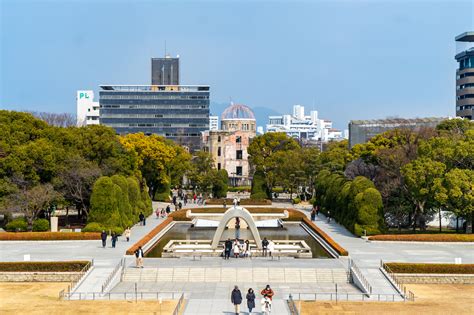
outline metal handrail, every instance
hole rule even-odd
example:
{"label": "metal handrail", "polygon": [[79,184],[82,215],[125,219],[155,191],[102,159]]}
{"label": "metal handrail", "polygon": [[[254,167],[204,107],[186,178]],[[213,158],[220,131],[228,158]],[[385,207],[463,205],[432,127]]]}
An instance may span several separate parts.
{"label": "metal handrail", "polygon": [[405,300],[413,301],[415,300],[415,296],[413,292],[409,290],[407,294],[407,290],[405,286],[398,276],[392,271],[388,265],[381,260],[380,261],[380,267],[385,271],[387,275],[390,279],[395,285],[400,294],[404,299]]}
{"label": "metal handrail", "polygon": [[87,273],[94,263],[94,259],[93,259],[87,263],[81,270],[79,273],[79,277],[75,280],[70,282],[69,286],[68,287],[68,293],[69,293],[75,289],[75,287],[82,279]]}
{"label": "metal handrail", "polygon": [[317,301],[321,300],[322,301],[369,301],[379,301],[394,302],[401,298],[400,294],[392,294],[374,293],[369,297],[364,293],[351,293],[329,292],[309,293],[303,292],[298,293],[292,293],[290,294],[293,301],[298,300],[310,301],[312,300]]}
{"label": "metal handrail", "polygon": [[81,300],[151,300],[168,299],[173,300],[180,299],[184,292],[167,291],[155,292],[135,292],[109,292],[105,293],[99,292],[60,292],[60,297],[62,293],[63,299],[72,300],[76,299]]}
{"label": "metal handrail", "polygon": [[366,291],[368,295],[372,294],[372,287],[367,279],[362,273],[358,267],[352,259],[350,259],[349,262],[349,270],[352,277],[352,271],[356,275],[361,282]]}
{"label": "metal handrail", "polygon": [[291,315],[299,315],[299,312],[297,308],[294,300],[291,294],[289,294],[288,301],[287,299],[289,310]]}
{"label": "metal handrail", "polygon": [[180,313],[181,309],[184,305],[184,293],[182,293],[180,298],[179,299],[177,304],[173,312],[173,315],[178,315]]}
{"label": "metal handrail", "polygon": [[120,268],[124,266],[125,262],[125,258],[122,258],[118,264],[117,264],[112,272],[107,278],[102,285],[102,287],[101,292],[103,293],[115,276],[120,269]]}

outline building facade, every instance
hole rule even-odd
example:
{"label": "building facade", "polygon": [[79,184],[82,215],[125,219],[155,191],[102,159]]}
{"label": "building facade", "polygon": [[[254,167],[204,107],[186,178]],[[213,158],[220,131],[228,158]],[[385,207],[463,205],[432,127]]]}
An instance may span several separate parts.
{"label": "building facade", "polygon": [[461,34],[455,38],[457,46],[457,53],[455,58],[458,63],[458,68],[456,72],[456,116],[473,120],[474,118],[474,32],[466,32]]}
{"label": "building facade", "polygon": [[292,137],[301,141],[318,141],[325,142],[344,139],[341,131],[332,127],[332,121],[318,118],[318,111],[310,111],[310,115],[306,117],[304,106],[298,105],[293,105],[293,115],[288,114],[277,116],[269,116],[269,122],[266,126],[266,132],[285,132],[290,137]]}
{"label": "building facade", "polygon": [[219,117],[217,116],[209,116],[209,130],[218,130],[219,128]]}
{"label": "building facade", "polygon": [[81,90],[77,91],[76,100],[76,112],[77,126],[94,125],[98,125],[100,122],[100,117],[99,102],[94,102],[94,92],[91,90]]}
{"label": "building facade", "polygon": [[248,106],[237,104],[231,104],[223,113],[221,119],[221,130],[211,130],[202,133],[202,149],[210,153],[217,169],[225,169],[229,175],[230,184],[234,186],[251,185],[251,170],[249,162],[247,149],[251,141],[256,135],[256,121],[252,111]]}
{"label": "building facade", "polygon": [[406,119],[396,118],[394,119],[361,120],[354,120],[349,122],[349,146],[351,149],[354,145],[365,143],[375,136],[390,130],[404,128],[414,130],[419,130],[423,128],[435,128],[440,123],[448,118],[424,118]]}
{"label": "building facade", "polygon": [[142,132],[146,134],[157,134],[172,140],[193,150],[199,149],[201,140],[201,132],[209,129],[209,101],[210,91],[209,86],[185,86],[135,85],[102,85],[100,92],[100,122],[115,129],[118,134],[124,134]]}
{"label": "building facade", "polygon": [[179,67],[179,56],[173,58],[166,54],[165,58],[151,58],[152,68],[152,85],[179,85],[180,83],[179,74],[180,76]]}

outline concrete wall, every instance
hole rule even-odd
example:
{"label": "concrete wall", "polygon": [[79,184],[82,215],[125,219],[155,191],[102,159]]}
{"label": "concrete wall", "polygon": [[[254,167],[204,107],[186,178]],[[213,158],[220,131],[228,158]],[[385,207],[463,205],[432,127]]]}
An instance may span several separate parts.
{"label": "concrete wall", "polygon": [[474,275],[452,274],[395,274],[398,280],[405,284],[474,284]]}
{"label": "concrete wall", "polygon": [[0,282],[70,282],[75,281],[79,279],[81,274],[78,272],[0,272]]}

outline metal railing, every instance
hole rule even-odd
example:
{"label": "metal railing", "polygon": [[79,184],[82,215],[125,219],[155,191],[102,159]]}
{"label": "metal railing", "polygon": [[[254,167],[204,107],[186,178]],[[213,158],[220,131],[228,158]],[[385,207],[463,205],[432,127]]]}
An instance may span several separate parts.
{"label": "metal railing", "polygon": [[388,302],[403,301],[404,299],[398,294],[373,294],[369,297],[364,293],[347,293],[325,292],[318,293],[292,293],[287,297],[291,296],[292,300],[313,301],[371,301]]}
{"label": "metal railing", "polygon": [[110,284],[111,282],[119,271],[125,264],[125,258],[122,258],[118,264],[116,265],[114,269],[102,285],[101,292],[104,293],[104,292]]}
{"label": "metal railing", "polygon": [[181,311],[181,309],[184,305],[184,293],[182,293],[180,298],[179,299],[177,304],[173,312],[173,315],[179,315]]}
{"label": "metal railing", "polygon": [[299,315],[299,312],[297,308],[294,300],[291,294],[289,294],[287,301],[289,310],[291,315]]}
{"label": "metal railing", "polygon": [[183,292],[168,292],[164,291],[160,292],[109,292],[105,293],[99,292],[67,292],[63,289],[60,293],[60,298],[67,300],[136,300],[174,300],[179,299],[183,296]]}
{"label": "metal railing", "polygon": [[[368,295],[372,294],[372,287],[366,278],[352,259],[349,259],[349,268],[350,276],[352,277],[356,276],[365,290]],[[350,282],[353,282],[353,278],[351,279],[352,281]]]}
{"label": "metal railing", "polygon": [[414,296],[413,292],[409,291],[409,289],[407,293],[407,290],[405,286],[398,276],[391,270],[387,264],[385,264],[381,259],[380,262],[380,268],[384,270],[386,275],[392,283],[396,288],[400,294],[404,299],[404,300],[413,301],[415,300],[415,296]]}
{"label": "metal railing", "polygon": [[94,265],[94,259],[93,259],[87,263],[82,269],[79,273],[79,275],[76,280],[70,282],[69,286],[68,287],[68,293],[75,290],[76,289],[75,287],[82,281],[84,277],[92,266]]}

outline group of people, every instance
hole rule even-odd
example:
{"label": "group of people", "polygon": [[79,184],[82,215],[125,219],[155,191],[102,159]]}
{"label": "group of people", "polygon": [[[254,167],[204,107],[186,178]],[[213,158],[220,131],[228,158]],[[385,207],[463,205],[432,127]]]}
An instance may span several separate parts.
{"label": "group of people", "polygon": [[[270,285],[268,285],[260,292],[262,296],[261,303],[261,312],[267,315],[271,313],[272,305],[272,299],[274,295],[274,291],[271,289]],[[238,287],[239,286],[235,286],[231,294],[231,301],[234,306],[235,313],[238,314],[240,313],[240,304],[242,304],[243,299],[242,294]],[[247,305],[250,314],[256,306],[255,299],[256,301],[256,296],[254,290],[250,287],[246,295]]]}
{"label": "group of people", "polygon": [[[116,243],[118,240],[119,234],[115,232],[111,232],[111,242],[112,248],[115,248],[116,247]],[[102,247],[104,248],[106,247],[107,239],[108,235],[105,230],[102,230],[101,235]],[[131,231],[129,227],[127,227],[124,231],[123,235],[126,239],[127,242],[129,242],[131,234]]]}
{"label": "group of people", "polygon": [[224,259],[229,259],[232,253],[235,259],[236,258],[242,257],[243,258],[248,257],[251,255],[250,244],[249,240],[245,240],[242,244],[238,238],[236,238],[233,242],[230,238],[225,241],[224,246],[224,251],[223,255]]}
{"label": "group of people", "polygon": [[267,240],[266,236],[262,241],[262,256],[264,257],[268,256],[267,255],[271,257],[273,252],[275,251],[275,245],[273,241],[271,240]]}

